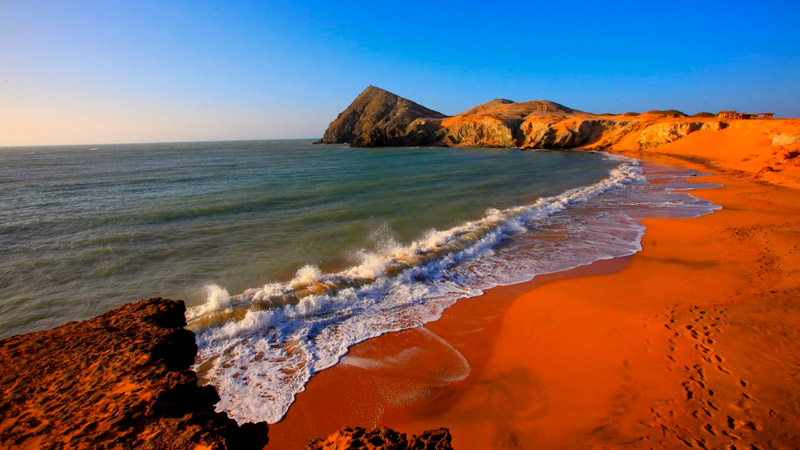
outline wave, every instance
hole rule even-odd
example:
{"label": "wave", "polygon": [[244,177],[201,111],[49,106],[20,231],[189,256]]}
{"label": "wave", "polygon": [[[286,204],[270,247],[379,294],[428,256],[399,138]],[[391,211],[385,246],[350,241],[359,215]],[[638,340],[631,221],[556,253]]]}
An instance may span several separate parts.
{"label": "wave", "polygon": [[611,171],[610,176],[593,185],[569,190],[557,196],[540,199],[533,204],[501,210],[489,209],[482,219],[468,222],[444,231],[431,230],[421,239],[407,246],[400,245],[392,240],[383,243],[379,252],[360,252],[361,264],[337,273],[323,274],[317,267],[310,265],[302,267],[290,282],[269,284],[261,288],[250,289],[241,294],[222,302],[218,301],[219,293],[213,288],[206,288],[214,292],[207,303],[189,312],[187,318],[190,328],[196,331],[234,319],[240,320],[250,311],[273,308],[291,304],[297,305],[304,298],[313,296],[334,295],[341,289],[357,288],[371,284],[381,277],[395,277],[413,268],[420,268],[432,265],[428,270],[415,273],[416,278],[438,274],[440,270],[472,257],[492,247],[507,235],[526,231],[525,223],[563,210],[576,203],[583,202],[596,195],[643,179],[639,165],[626,163]]}
{"label": "wave", "polygon": [[713,212],[712,203],[647,183],[638,160],[609,155],[605,157],[621,162],[605,179],[591,185],[568,190],[559,195],[540,199],[531,204],[501,210],[489,209],[483,217],[442,231],[432,230],[408,245],[397,243],[386,229],[376,231],[380,244],[375,252],[359,252],[360,263],[337,273],[324,273],[312,265],[303,266],[289,282],[267,284],[233,296],[217,285],[206,286],[207,302],[187,310],[188,327],[196,332],[199,350],[197,370],[217,388],[222,399],[216,406],[238,421],[279,421],[313,374],[336,364],[353,344],[393,331],[415,327],[439,318],[443,310],[460,298],[480,295],[485,288],[530,280],[537,275],[565,270],[603,259],[629,255],[639,250],[644,227],[638,220],[642,210],[669,209],[687,217]]}

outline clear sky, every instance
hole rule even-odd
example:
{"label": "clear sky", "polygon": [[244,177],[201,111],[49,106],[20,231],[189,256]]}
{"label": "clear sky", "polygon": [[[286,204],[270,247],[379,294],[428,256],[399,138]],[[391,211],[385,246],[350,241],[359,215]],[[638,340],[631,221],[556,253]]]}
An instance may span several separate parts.
{"label": "clear sky", "polygon": [[649,1],[617,2],[583,1],[321,2],[215,2],[80,0],[44,2],[36,0],[0,0],[0,146],[17,145],[320,137],[329,123],[370,83],[450,115],[497,97],[519,101],[545,99],[595,113],[674,108],[689,113],[735,109],[751,112],[775,112],[779,116],[800,116],[800,1]]}

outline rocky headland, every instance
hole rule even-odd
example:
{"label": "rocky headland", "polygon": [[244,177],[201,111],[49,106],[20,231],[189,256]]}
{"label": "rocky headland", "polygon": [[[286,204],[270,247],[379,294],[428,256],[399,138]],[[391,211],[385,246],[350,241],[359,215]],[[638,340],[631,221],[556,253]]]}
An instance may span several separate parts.
{"label": "rocky headland", "polygon": [[733,127],[732,135],[741,132],[755,134],[772,141],[775,150],[771,168],[789,163],[795,158],[800,147],[800,123],[795,119],[719,121],[710,113],[698,113],[691,117],[677,110],[649,111],[644,113],[596,114],[580,111],[546,100],[519,102],[503,99],[496,99],[453,116],[447,116],[374,86],[369,86],[330,124],[319,142],[326,144],[347,144],[357,147],[410,146],[483,147],[516,147],[532,149],[575,149],[621,151],[647,151],[676,141],[698,132],[716,133]]}
{"label": "rocky headland", "polygon": [[[319,143],[346,144],[356,147],[412,146],[484,147],[536,149],[559,149],[600,150],[625,153],[656,154],[665,151],[673,154],[678,147],[668,145],[692,136],[691,142],[686,144],[696,161],[699,148],[708,148],[708,155],[701,156],[712,168],[736,171],[771,183],[800,187],[800,119],[735,120],[719,121],[713,114],[704,112],[689,116],[677,110],[655,110],[642,113],[608,114],[594,114],[573,109],[554,102],[542,100],[520,102],[504,99],[496,99],[453,116],[447,116],[374,86],[369,86],[330,124]],[[771,150],[738,155],[739,150],[731,150],[736,155],[726,154],[726,146],[733,149],[765,147]],[[748,142],[751,146],[740,146],[740,142]]]}
{"label": "rocky headland", "polygon": [[692,118],[676,110],[616,114],[593,114],[573,109],[554,102],[542,100],[520,102],[504,99],[496,99],[449,117],[377,87],[369,86],[329,126],[322,139],[321,143],[342,143],[364,147],[389,146],[415,146],[419,145],[442,146],[515,147],[546,149],[607,149],[636,134],[639,148],[646,149],[674,141],[695,131],[707,129],[719,130],[728,125],[717,120],[706,112]]}
{"label": "rocky headland", "polygon": [[[321,142],[328,143],[348,143],[355,146],[373,147],[378,146],[397,146],[410,145],[408,140],[427,139],[428,130],[425,124],[429,120],[441,120],[447,116],[384,90],[370,85],[354,100],[352,104],[333,121],[324,135]],[[414,137],[419,132],[419,138]],[[410,129],[412,122],[414,127]]]}

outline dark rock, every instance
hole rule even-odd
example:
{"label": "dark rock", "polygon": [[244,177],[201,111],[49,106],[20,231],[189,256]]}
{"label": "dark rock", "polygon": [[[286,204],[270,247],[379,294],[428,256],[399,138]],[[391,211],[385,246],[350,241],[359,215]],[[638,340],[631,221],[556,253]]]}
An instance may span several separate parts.
{"label": "dark rock", "polygon": [[305,449],[310,450],[333,449],[341,450],[348,449],[374,449],[397,450],[415,449],[426,450],[445,450],[452,449],[450,430],[443,428],[425,431],[420,437],[412,436],[409,440],[405,434],[388,428],[381,428],[367,432],[365,428],[357,427],[355,428],[344,428],[330,435],[326,438],[311,441]]}
{"label": "dark rock", "polygon": [[451,441],[452,439],[449,430],[446,428],[441,428],[437,429],[425,431],[420,437],[414,436],[410,439],[409,449],[432,450],[441,450],[452,449]]}

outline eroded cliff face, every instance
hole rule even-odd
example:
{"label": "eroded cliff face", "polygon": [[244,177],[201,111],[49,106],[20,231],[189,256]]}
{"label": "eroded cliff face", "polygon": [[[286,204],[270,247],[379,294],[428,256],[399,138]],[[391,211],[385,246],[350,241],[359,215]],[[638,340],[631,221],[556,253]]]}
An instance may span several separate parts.
{"label": "eroded cliff face", "polygon": [[267,442],[267,423],[238,425],[224,413],[214,412],[214,405],[220,399],[212,386],[199,386],[196,374],[191,369],[197,350],[193,333],[185,328],[183,301],[155,298],[124,306],[84,322],[72,322],[52,330],[11,337],[0,342],[0,418],[0,448],[139,448],[172,449],[210,448],[261,449]]}
{"label": "eroded cliff face", "polygon": [[677,111],[652,111],[642,114],[598,115],[572,109],[554,102],[539,100],[519,103],[504,99],[496,99],[454,116],[448,117],[375,87],[369,87],[331,124],[322,139],[323,143],[343,143],[363,147],[424,145],[441,146],[513,147],[545,149],[607,149],[618,145],[635,146],[639,149],[646,149],[672,142],[698,130],[719,130],[726,126],[712,117],[689,117]]}

